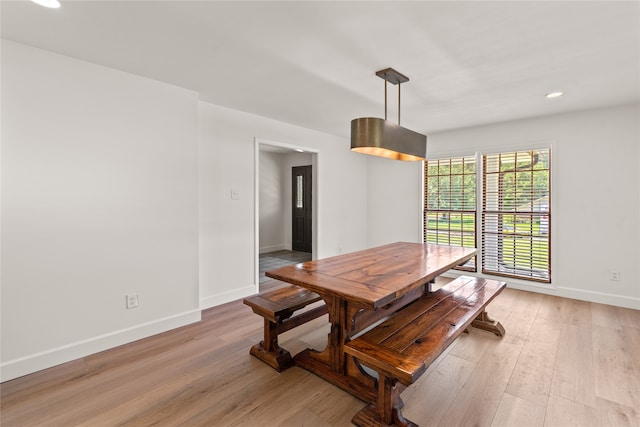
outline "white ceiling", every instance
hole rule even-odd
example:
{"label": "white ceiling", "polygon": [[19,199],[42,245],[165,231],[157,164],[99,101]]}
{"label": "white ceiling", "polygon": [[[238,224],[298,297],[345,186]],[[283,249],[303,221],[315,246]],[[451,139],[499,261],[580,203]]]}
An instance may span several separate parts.
{"label": "white ceiling", "polygon": [[[62,7],[52,11],[25,0],[1,2],[2,37],[194,90],[205,101],[342,136],[348,136],[352,118],[384,115],[384,81],[374,75],[376,71],[391,66],[411,79],[402,85],[402,126],[427,134],[443,130],[640,101],[640,5],[639,1],[435,2],[306,2],[130,1],[61,1]],[[396,121],[397,87],[389,84],[389,119]],[[551,91],[565,91],[564,97],[550,100],[543,96]]]}

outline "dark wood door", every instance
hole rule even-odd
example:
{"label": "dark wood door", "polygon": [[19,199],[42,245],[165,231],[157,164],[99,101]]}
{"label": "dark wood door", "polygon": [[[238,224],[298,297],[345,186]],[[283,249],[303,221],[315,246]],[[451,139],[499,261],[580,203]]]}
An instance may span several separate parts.
{"label": "dark wood door", "polygon": [[292,249],[295,251],[312,252],[312,166],[300,166],[292,168]]}

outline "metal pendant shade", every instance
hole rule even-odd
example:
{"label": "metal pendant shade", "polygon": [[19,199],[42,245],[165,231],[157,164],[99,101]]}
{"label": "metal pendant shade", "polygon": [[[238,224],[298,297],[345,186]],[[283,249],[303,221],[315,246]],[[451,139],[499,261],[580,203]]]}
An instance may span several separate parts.
{"label": "metal pendant shade", "polygon": [[[400,126],[400,84],[410,79],[391,68],[384,69],[375,73],[385,80],[385,119],[368,117],[351,120],[351,150],[358,152],[397,160],[410,161],[421,161],[426,157],[426,136]],[[398,85],[398,125],[387,120],[387,95],[386,86],[387,82]]]}

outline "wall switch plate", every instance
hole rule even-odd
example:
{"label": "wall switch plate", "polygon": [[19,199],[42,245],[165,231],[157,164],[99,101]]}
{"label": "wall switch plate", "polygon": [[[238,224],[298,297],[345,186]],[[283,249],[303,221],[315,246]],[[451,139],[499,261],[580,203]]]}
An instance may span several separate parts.
{"label": "wall switch plate", "polygon": [[126,308],[129,309],[136,308],[139,306],[139,302],[138,295],[135,291],[131,293],[127,293],[126,296]]}

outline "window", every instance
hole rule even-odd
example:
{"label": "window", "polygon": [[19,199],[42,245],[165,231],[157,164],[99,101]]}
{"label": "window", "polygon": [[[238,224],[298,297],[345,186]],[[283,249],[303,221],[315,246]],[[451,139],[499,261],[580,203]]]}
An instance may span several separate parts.
{"label": "window", "polygon": [[549,150],[537,150],[483,155],[482,257],[482,272],[545,282],[550,282],[550,173]]}
{"label": "window", "polygon": [[304,192],[303,180],[303,176],[301,175],[297,175],[296,178],[296,189],[297,187],[296,196],[296,208],[303,208]]}
{"label": "window", "polygon": [[[455,246],[476,248],[476,157],[461,157],[457,158],[425,161],[425,175],[424,232],[423,238],[425,242]],[[477,272],[476,263],[476,257],[457,269]]]}
{"label": "window", "polygon": [[[550,246],[550,227],[551,221],[550,198],[550,149],[544,149],[452,158],[425,161],[424,241],[429,243],[480,248],[482,273],[512,277],[549,283],[551,279]],[[459,269],[477,272],[477,260],[473,259]],[[478,171],[476,165],[482,158],[482,170]],[[477,210],[481,215],[481,224],[477,224]],[[480,201],[476,196],[478,186],[481,190]]]}

